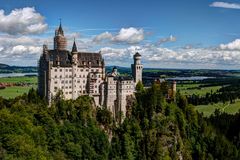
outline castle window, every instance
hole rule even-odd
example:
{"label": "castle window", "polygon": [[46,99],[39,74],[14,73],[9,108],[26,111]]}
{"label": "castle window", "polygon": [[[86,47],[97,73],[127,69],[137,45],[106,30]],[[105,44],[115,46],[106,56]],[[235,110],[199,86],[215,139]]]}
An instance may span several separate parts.
{"label": "castle window", "polygon": [[67,79],[65,82],[66,83],[68,83]]}
{"label": "castle window", "polygon": [[81,72],[83,72],[83,69],[81,69]]}
{"label": "castle window", "polygon": [[61,82],[63,85],[64,81],[64,80],[62,80]]}
{"label": "castle window", "polygon": [[69,90],[70,89],[73,87],[69,86]]}
{"label": "castle window", "polygon": [[72,69],[69,69],[69,72],[72,72]]}
{"label": "castle window", "polygon": [[57,69],[55,69],[55,72],[57,72]]}
{"label": "castle window", "polygon": [[54,87],[55,90],[57,90],[57,87]]}
{"label": "castle window", "polygon": [[94,72],[94,69],[91,69],[92,72]]}
{"label": "castle window", "polygon": [[65,92],[65,94],[68,94],[68,92]]}
{"label": "castle window", "polygon": [[57,81],[53,82],[56,84],[57,84]]}
{"label": "castle window", "polygon": [[81,78],[81,75],[79,75],[79,78]]}
{"label": "castle window", "polygon": [[86,69],[86,73],[87,72],[90,70]]}
{"label": "castle window", "polygon": [[79,79],[77,82],[78,83],[80,83]]}
{"label": "castle window", "polygon": [[95,88],[97,88],[97,85],[95,85]]}
{"label": "castle window", "polygon": [[57,78],[57,75],[55,75],[55,78]]}
{"label": "castle window", "polygon": [[60,75],[60,78],[62,78],[62,75]]}
{"label": "castle window", "polygon": [[69,82],[70,83],[72,83],[71,79]]}
{"label": "castle window", "polygon": [[68,72],[68,69],[66,69],[66,72]]}
{"label": "castle window", "polygon": [[62,69],[60,69],[60,72],[62,72]]}
{"label": "castle window", "polygon": [[72,94],[72,92],[69,92],[69,94]]}
{"label": "castle window", "polygon": [[68,86],[65,86],[66,89],[68,89]]}

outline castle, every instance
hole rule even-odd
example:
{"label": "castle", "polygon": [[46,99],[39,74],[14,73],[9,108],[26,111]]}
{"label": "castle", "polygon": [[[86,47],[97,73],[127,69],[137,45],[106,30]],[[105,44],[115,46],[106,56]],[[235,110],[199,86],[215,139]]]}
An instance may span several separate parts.
{"label": "castle", "polygon": [[75,40],[72,47],[72,51],[67,51],[67,39],[65,38],[61,23],[60,26],[56,29],[54,39],[54,49],[48,49],[47,45],[43,45],[43,52],[40,57],[38,71],[38,91],[41,97],[45,97],[50,104],[55,95],[60,91],[62,92],[65,99],[75,99],[83,95],[88,95],[93,97],[96,106],[103,107],[107,107],[108,110],[112,112],[114,118],[118,117],[119,113],[124,114],[121,116],[126,117],[126,112],[127,98],[133,95],[137,83],[142,81],[142,74],[143,66],[141,63],[141,56],[138,52],[133,56],[134,62],[131,66],[132,70],[132,76],[121,76],[118,72],[115,66],[110,73],[106,73],[104,60],[100,52],[99,53],[85,52],[78,52]]}

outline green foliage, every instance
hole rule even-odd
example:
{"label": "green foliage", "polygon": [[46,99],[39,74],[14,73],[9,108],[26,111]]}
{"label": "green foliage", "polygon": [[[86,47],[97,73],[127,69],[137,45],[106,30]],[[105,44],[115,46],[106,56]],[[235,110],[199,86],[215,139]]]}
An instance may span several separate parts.
{"label": "green foliage", "polygon": [[136,86],[136,91],[139,92],[143,92],[144,91],[144,87],[142,83],[142,82],[139,81]]}
{"label": "green foliage", "polygon": [[104,131],[97,126],[97,122],[95,114],[95,110],[92,106],[92,98],[86,96],[80,97],[74,101],[66,101],[60,100],[53,104],[50,109],[42,99],[38,96],[34,90],[30,90],[28,94],[13,100],[4,100],[0,99],[0,103],[5,104],[0,110],[0,159],[107,159],[109,148],[109,143],[108,138]]}
{"label": "green foliage", "polygon": [[0,159],[54,159],[58,160],[75,159],[100,159],[109,159],[120,160],[124,159],[159,160],[182,159],[186,160],[193,159],[240,159],[240,145],[239,136],[240,131],[239,126],[240,114],[232,115],[224,114],[218,110],[208,119],[204,118],[203,115],[198,113],[193,106],[189,105],[185,96],[177,92],[176,102],[172,101],[168,103],[165,101],[166,89],[166,84],[154,84],[151,88],[142,90],[141,87],[136,94],[136,100],[131,109],[131,114],[125,118],[122,123],[116,124],[112,118],[112,114],[105,108],[94,108],[94,103],[92,98],[88,96],[82,96],[75,100],[63,100],[60,92],[54,99],[50,108],[36,93],[33,89],[28,93],[11,100],[0,98]]}

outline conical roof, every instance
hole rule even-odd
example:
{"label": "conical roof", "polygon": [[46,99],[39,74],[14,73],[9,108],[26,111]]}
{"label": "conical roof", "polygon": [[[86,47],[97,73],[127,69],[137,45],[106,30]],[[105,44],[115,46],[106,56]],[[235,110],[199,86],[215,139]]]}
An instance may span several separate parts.
{"label": "conical roof", "polygon": [[141,57],[141,56],[137,51],[134,56],[135,57]]}
{"label": "conical roof", "polygon": [[75,38],[74,41],[72,48],[72,52],[77,52],[77,47],[75,42]]}
{"label": "conical roof", "polygon": [[60,24],[58,30],[58,34],[64,35],[64,33],[62,27],[61,21],[60,19]]}

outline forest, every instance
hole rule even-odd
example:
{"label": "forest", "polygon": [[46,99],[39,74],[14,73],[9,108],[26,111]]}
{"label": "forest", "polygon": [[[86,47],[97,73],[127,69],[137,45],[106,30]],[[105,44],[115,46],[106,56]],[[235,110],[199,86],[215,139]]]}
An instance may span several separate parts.
{"label": "forest", "polygon": [[75,100],[63,100],[62,95],[60,93],[54,98],[54,102],[49,107],[45,101],[37,95],[37,91],[32,89],[27,93],[12,99],[5,99],[0,97],[0,159],[13,160],[38,159],[45,160],[49,159],[56,160],[62,160],[71,159],[75,160],[84,159],[96,159],[100,160],[105,159],[120,160],[124,159],[135,160],[161,160],[180,159],[189,160],[194,159],[198,160],[213,159],[231,159],[235,160],[240,159],[240,112],[233,115],[223,113],[218,110],[208,118],[197,112],[194,106],[188,103],[188,98],[178,93],[174,99],[166,101],[165,96],[167,89],[165,85],[157,84],[153,84],[149,89],[144,89],[143,85],[139,83],[137,89],[134,100],[128,110],[126,118],[120,123],[114,120],[111,114],[105,107],[101,108],[96,108],[93,100],[90,96],[82,96]]}
{"label": "forest", "polygon": [[189,96],[187,96],[188,100],[188,102],[194,105],[204,105],[221,102],[221,103],[225,104],[227,102],[233,103],[240,98],[240,80],[238,79],[229,79],[224,81],[216,80],[214,81],[209,84],[200,85],[200,87],[205,86],[211,86],[218,85],[222,85],[222,87],[218,90],[215,92],[212,91],[208,92],[203,96],[196,94],[195,93]]}

